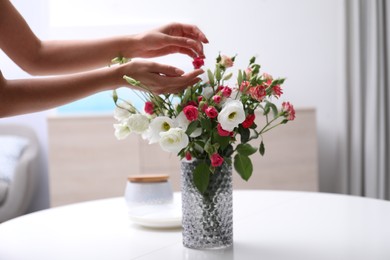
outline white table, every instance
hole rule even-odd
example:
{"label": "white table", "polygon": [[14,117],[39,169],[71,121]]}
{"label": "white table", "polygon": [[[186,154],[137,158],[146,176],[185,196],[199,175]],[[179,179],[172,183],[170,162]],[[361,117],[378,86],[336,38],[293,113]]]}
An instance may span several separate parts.
{"label": "white table", "polygon": [[164,230],[143,228],[129,221],[127,207],[123,198],[116,198],[82,203],[50,209],[20,217],[0,225],[0,260],[59,260],[64,259],[81,260],[93,260],[106,259],[110,260],[191,259],[219,259],[230,260],[261,259],[268,260],[272,259],[349,260],[390,260],[390,202],[349,196],[316,193],[265,191],[234,191],[234,246],[224,250],[193,250],[182,247],[181,229],[170,229]]}

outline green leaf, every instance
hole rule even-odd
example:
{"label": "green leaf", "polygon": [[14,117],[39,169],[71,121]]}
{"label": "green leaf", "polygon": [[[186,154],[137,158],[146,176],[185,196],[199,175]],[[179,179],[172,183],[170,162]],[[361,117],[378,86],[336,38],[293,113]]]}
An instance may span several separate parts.
{"label": "green leaf", "polygon": [[198,190],[202,193],[204,193],[207,189],[209,182],[210,173],[209,166],[204,162],[200,162],[196,167],[194,171],[193,176],[194,183]]}
{"label": "green leaf", "polygon": [[210,69],[209,70],[208,68],[207,73],[209,80],[211,86],[214,86],[215,85],[214,76]]}
{"label": "green leaf", "polygon": [[278,109],[275,104],[274,104],[270,102],[268,103],[271,105],[269,105],[271,108],[273,112],[274,117],[277,117],[278,113]]}
{"label": "green leaf", "polygon": [[186,131],[186,133],[187,135],[191,135],[197,128],[199,124],[199,121],[197,120],[193,121],[189,124],[189,125]]}
{"label": "green leaf", "polygon": [[217,64],[216,66],[215,73],[215,77],[217,81],[220,81],[222,77],[222,74],[220,66]]}
{"label": "green leaf", "polygon": [[236,154],[234,158],[234,167],[235,169],[245,181],[248,181],[252,174],[253,170],[253,166],[251,161],[249,157],[244,155]]}
{"label": "green leaf", "polygon": [[211,122],[209,118],[202,118],[201,120],[201,124],[202,128],[206,130],[206,131],[210,131],[211,129]]}
{"label": "green leaf", "polygon": [[249,144],[250,143],[244,143],[246,144],[241,144],[237,145],[237,149],[236,147],[237,153],[238,153],[245,156],[249,156],[255,153],[256,153],[257,149]]}
{"label": "green leaf", "polygon": [[241,137],[241,142],[244,143],[248,142],[250,137],[250,130],[246,128],[244,128],[240,126],[239,128],[239,132]]}
{"label": "green leaf", "polygon": [[230,143],[226,148],[225,152],[225,156],[228,157],[229,157],[233,154],[234,150],[232,145]]}
{"label": "green leaf", "polygon": [[263,157],[265,153],[265,147],[263,141],[261,141],[259,149],[259,152]]}
{"label": "green leaf", "polygon": [[214,141],[218,143],[221,149],[222,150],[223,150],[228,146],[231,139],[231,137],[229,136],[221,136],[216,132],[215,131],[214,137]]}
{"label": "green leaf", "polygon": [[211,139],[209,139],[206,143],[204,147],[204,149],[206,152],[206,153],[210,155],[215,153],[216,152],[214,147],[211,142]]}

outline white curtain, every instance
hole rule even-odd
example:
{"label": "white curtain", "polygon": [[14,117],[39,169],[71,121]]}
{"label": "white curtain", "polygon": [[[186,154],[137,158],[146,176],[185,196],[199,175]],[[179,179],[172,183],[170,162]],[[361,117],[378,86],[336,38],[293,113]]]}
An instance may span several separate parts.
{"label": "white curtain", "polygon": [[346,106],[344,134],[345,138],[342,142],[344,146],[344,156],[342,156],[344,164],[344,181],[343,188],[345,193],[355,195],[384,199],[390,200],[390,155],[389,151],[390,117],[389,73],[390,37],[390,16],[390,1],[384,0],[346,0],[346,83]]}

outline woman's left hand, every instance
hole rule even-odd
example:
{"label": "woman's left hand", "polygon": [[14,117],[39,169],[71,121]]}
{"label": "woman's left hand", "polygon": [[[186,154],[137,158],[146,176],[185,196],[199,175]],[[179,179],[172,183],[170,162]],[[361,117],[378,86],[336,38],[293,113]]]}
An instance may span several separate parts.
{"label": "woman's left hand", "polygon": [[156,29],[140,34],[132,36],[133,42],[128,46],[129,48],[123,52],[123,56],[131,58],[139,57],[142,58],[149,58],[162,56],[175,53],[185,54],[193,58],[198,57],[205,57],[203,50],[203,44],[208,42],[208,40],[202,31],[197,26],[193,25],[177,23],[172,23]]}

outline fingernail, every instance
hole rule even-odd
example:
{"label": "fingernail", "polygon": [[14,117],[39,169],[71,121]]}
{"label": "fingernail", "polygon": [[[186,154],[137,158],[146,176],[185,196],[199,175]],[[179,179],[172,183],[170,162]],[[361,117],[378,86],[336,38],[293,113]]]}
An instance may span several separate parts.
{"label": "fingernail", "polygon": [[176,68],[175,71],[178,75],[183,75],[184,73],[185,72],[180,69]]}

